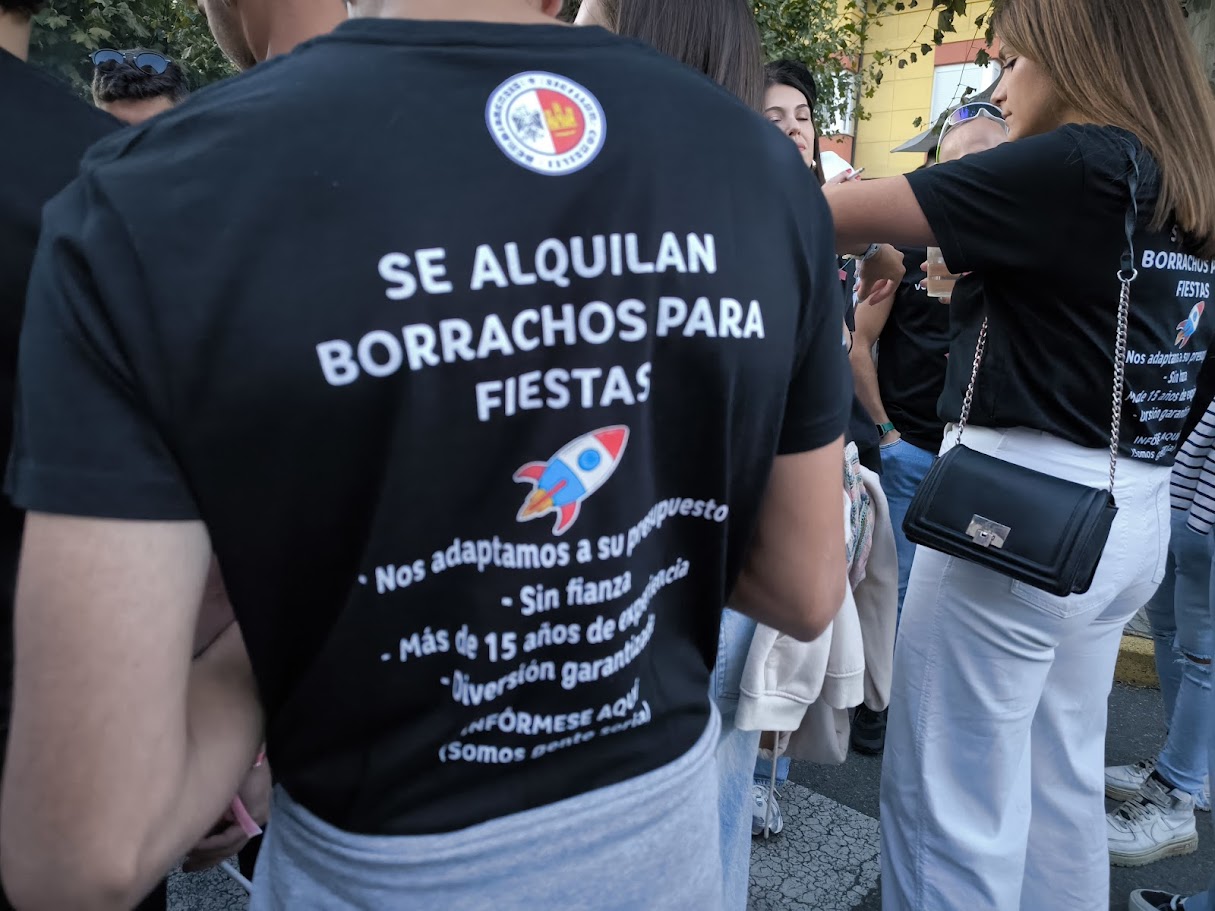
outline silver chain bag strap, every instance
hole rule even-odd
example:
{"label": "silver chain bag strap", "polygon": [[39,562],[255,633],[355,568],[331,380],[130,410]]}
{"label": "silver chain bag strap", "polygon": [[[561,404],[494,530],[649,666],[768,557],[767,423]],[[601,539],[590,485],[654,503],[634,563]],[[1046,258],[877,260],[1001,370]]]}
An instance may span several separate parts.
{"label": "silver chain bag strap", "polygon": [[1125,222],[1127,246],[1118,274],[1120,293],[1115,344],[1110,443],[1109,490],[1103,490],[1053,477],[964,447],[961,440],[970,418],[976,384],[987,343],[988,322],[985,318],[978,338],[972,372],[958,424],[955,446],[935,462],[911,503],[903,527],[909,541],[979,565],[1058,596],[1083,593],[1090,588],[1117,512],[1113,493],[1118,461],[1124,393],[1131,285],[1135,278],[1134,232],[1138,219],[1139,170],[1135,150],[1128,144],[1132,166],[1128,178],[1130,201]]}

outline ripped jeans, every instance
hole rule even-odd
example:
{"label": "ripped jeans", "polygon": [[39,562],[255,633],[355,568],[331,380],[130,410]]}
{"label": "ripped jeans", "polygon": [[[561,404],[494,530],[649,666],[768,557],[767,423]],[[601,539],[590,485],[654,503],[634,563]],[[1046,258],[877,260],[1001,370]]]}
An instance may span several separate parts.
{"label": "ripped jeans", "polygon": [[1215,648],[1211,604],[1215,594],[1215,536],[1198,534],[1186,526],[1186,514],[1173,509],[1168,564],[1164,581],[1146,607],[1155,640],[1155,659],[1164,702],[1168,739],[1158,761],[1158,772],[1179,790],[1200,795],[1208,767],[1207,748],[1212,728],[1210,659]]}

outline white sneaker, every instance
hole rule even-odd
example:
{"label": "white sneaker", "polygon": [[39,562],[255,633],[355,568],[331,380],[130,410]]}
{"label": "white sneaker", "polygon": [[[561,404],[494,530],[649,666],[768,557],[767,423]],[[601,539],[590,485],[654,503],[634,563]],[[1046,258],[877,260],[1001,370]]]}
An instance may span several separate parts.
{"label": "white sneaker", "polygon": [[753,788],[752,831],[753,836],[765,836],[780,834],[783,829],[783,817],[777,799],[776,791],[766,784],[754,783]]}
{"label": "white sneaker", "polygon": [[1132,800],[1138,796],[1144,784],[1155,769],[1156,758],[1139,761],[1130,765],[1105,767],[1105,795],[1112,799],[1122,801]]}
{"label": "white sneaker", "polygon": [[1111,863],[1116,866],[1142,866],[1167,857],[1196,852],[1198,841],[1192,796],[1177,789],[1168,789],[1155,778],[1148,778],[1137,798],[1125,802],[1116,810],[1107,815],[1107,834]]}

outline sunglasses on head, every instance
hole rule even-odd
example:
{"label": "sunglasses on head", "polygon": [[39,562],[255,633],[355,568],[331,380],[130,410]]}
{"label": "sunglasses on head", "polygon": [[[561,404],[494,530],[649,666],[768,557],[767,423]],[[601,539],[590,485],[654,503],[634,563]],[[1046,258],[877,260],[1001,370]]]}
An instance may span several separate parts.
{"label": "sunglasses on head", "polygon": [[152,52],[126,53],[111,49],[100,49],[92,54],[90,59],[96,69],[108,64],[119,65],[129,65],[139,71],[151,75],[161,75],[165,73],[170,63],[170,59],[161,54]]}
{"label": "sunglasses on head", "polygon": [[950,113],[941,129],[936,151],[936,161],[940,164],[940,153],[941,145],[948,131],[956,126],[982,118],[989,119],[1004,127],[1007,132],[1008,126],[999,107],[989,102],[974,102],[962,105]]}
{"label": "sunglasses on head", "polygon": [[942,130],[956,126],[967,121],[975,119],[985,114],[1003,122],[1003,114],[999,107],[989,102],[975,102],[960,106],[949,115]]}

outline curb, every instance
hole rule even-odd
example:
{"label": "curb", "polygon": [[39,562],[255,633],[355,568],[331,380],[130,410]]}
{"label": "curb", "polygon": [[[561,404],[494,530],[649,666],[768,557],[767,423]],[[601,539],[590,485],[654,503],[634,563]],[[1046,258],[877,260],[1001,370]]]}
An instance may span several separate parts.
{"label": "curb", "polygon": [[1134,635],[1126,634],[1122,639],[1115,671],[1115,680],[1126,685],[1145,688],[1159,688],[1159,683],[1155,664],[1153,640]]}

